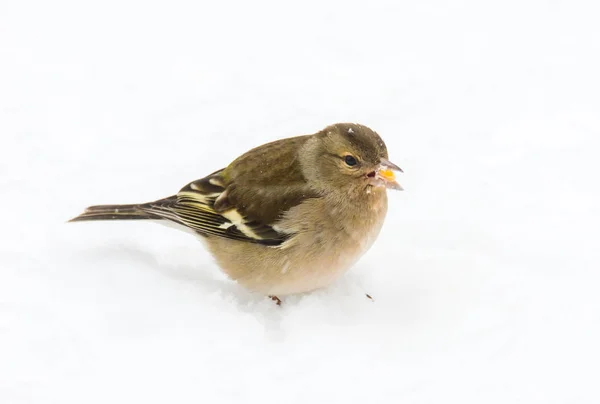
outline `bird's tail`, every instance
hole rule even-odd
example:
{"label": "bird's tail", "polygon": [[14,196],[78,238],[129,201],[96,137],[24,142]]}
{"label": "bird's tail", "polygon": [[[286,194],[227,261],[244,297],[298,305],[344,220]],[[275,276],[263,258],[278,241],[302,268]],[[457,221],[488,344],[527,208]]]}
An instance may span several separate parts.
{"label": "bird's tail", "polygon": [[86,208],[82,214],[68,221],[70,222],[104,220],[130,220],[151,219],[155,220],[162,219],[161,217],[148,212],[144,210],[145,204],[129,204],[127,205],[99,205]]}

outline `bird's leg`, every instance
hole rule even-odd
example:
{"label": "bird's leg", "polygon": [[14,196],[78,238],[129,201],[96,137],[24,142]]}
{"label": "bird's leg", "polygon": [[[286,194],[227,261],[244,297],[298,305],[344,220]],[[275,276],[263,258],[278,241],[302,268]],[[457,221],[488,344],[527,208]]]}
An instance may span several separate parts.
{"label": "bird's leg", "polygon": [[269,298],[275,302],[276,302],[277,305],[280,306],[282,302],[277,296],[269,296]]}
{"label": "bird's leg", "polygon": [[365,292],[366,297],[372,301],[374,301],[374,300],[371,295],[370,295],[366,293]]}

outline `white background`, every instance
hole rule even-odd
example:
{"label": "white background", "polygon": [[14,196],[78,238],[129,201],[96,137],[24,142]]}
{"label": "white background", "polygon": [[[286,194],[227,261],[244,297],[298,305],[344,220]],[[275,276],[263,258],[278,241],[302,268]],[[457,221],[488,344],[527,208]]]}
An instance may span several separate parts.
{"label": "white background", "polygon": [[[263,403],[364,402],[387,403],[599,403],[600,318],[600,28],[597,1],[370,1],[360,5],[347,2],[154,2],[130,0],[90,2],[1,0],[0,4],[0,195],[0,403],[191,403],[250,402]],[[64,224],[90,204],[143,202],[171,195],[188,182],[223,167],[245,150],[274,139],[314,132],[339,121],[361,122],[378,131],[387,143],[391,159],[406,170],[399,180],[407,191],[391,194],[387,221],[377,243],[343,279],[327,290],[287,299],[281,308],[225,279],[201,244],[190,235],[150,223],[132,222]]]}

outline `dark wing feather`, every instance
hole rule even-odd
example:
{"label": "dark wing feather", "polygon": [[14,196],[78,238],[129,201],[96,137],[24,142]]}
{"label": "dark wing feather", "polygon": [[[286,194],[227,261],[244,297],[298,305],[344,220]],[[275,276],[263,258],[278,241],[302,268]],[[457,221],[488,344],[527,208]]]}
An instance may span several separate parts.
{"label": "dark wing feather", "polygon": [[286,211],[308,198],[319,196],[311,190],[302,174],[300,165],[297,159],[297,153],[306,137],[299,137],[270,143],[257,148],[235,160],[228,168],[216,172],[202,179],[189,183],[175,196],[139,206],[146,212],[179,223],[203,235],[220,237],[273,246],[278,246],[292,235],[276,231],[274,226]]}
{"label": "dark wing feather", "polygon": [[[306,199],[320,196],[310,188],[303,174],[299,156],[303,144],[308,140],[309,136],[301,136],[277,141],[266,144],[252,150],[241,156],[233,162],[223,171],[222,176],[227,183],[226,207],[233,206],[245,216],[260,223],[270,225],[279,220],[286,211],[299,204]],[[218,201],[218,206],[223,202]]]}

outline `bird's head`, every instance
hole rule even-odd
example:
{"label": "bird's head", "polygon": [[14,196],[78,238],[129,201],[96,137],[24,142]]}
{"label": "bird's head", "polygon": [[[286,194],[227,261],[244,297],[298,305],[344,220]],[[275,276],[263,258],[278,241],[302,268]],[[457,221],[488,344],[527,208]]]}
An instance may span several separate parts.
{"label": "bird's head", "polygon": [[339,123],[327,127],[313,136],[307,143],[303,165],[305,172],[310,179],[318,183],[325,189],[333,187],[340,190],[361,189],[370,189],[370,187],[384,187],[390,189],[402,190],[401,186],[396,182],[394,171],[403,172],[400,168],[388,160],[388,152],[385,144],[379,135],[368,127],[359,124],[345,123]]}

